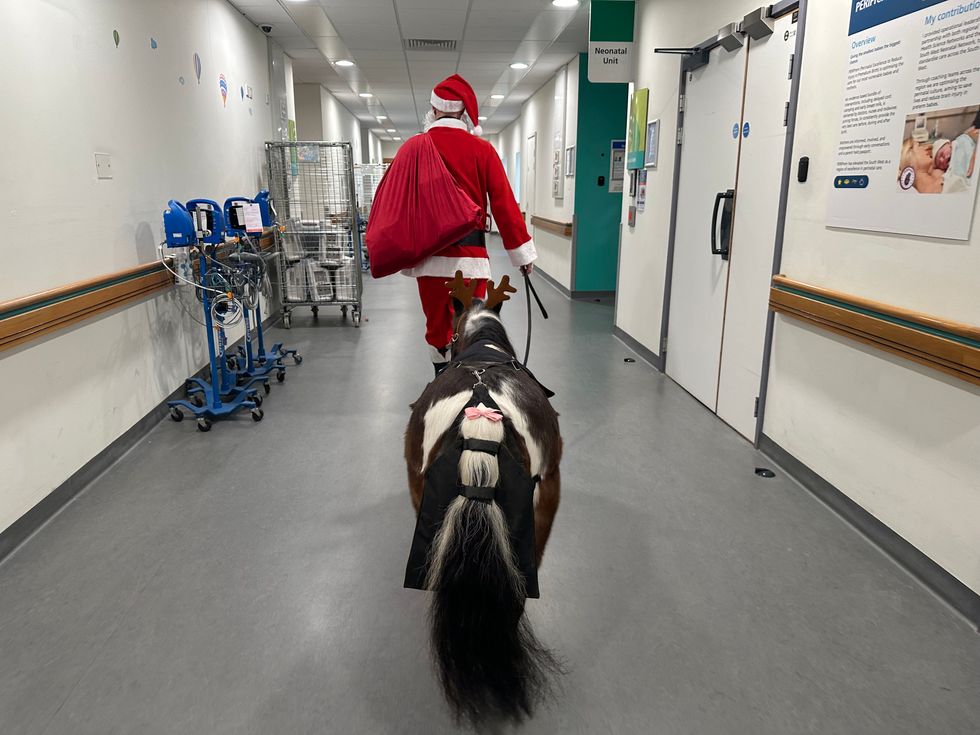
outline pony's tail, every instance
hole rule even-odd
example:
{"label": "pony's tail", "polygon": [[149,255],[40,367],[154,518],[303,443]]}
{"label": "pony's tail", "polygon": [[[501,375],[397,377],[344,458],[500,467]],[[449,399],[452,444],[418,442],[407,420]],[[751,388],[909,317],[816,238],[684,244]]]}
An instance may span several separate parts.
{"label": "pony's tail", "polygon": [[[550,693],[552,677],[561,670],[554,656],[536,639],[523,613],[526,594],[523,579],[514,558],[505,517],[496,502],[458,497],[450,504],[433,545],[426,587],[434,592],[431,613],[433,655],[448,704],[458,720],[464,718],[474,725],[487,720],[507,719],[518,722],[532,715],[536,704]],[[499,482],[499,470],[495,455],[464,449],[459,464],[461,485],[493,488]],[[503,423],[483,418],[462,420],[462,438],[500,442],[503,438]]]}

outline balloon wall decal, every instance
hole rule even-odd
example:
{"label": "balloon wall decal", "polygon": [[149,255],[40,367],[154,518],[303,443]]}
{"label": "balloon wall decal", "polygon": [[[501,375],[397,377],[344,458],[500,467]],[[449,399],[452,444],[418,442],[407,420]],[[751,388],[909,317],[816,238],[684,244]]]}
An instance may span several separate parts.
{"label": "balloon wall decal", "polygon": [[184,85],[185,83],[185,78],[182,76],[180,76],[179,75],[178,80],[181,85]]}
{"label": "balloon wall decal", "polygon": [[120,47],[119,46],[120,40],[120,35],[118,31],[119,30],[113,30],[113,38],[116,48]]}
{"label": "balloon wall decal", "polygon": [[194,67],[195,72],[198,84],[200,84],[200,80],[202,71],[202,65],[201,60],[199,55],[195,52],[193,57]]}
{"label": "balloon wall decal", "polygon": [[244,86],[242,86],[241,88],[240,86],[240,91],[242,100],[244,100],[245,94]]}
{"label": "balloon wall decal", "polygon": [[226,79],[224,75],[220,73],[219,78],[219,88],[223,103],[223,106],[226,106],[227,100],[228,91],[228,87]]}
{"label": "balloon wall decal", "polygon": [[158,45],[156,40],[152,37],[150,39],[150,45],[151,49],[157,49]]}

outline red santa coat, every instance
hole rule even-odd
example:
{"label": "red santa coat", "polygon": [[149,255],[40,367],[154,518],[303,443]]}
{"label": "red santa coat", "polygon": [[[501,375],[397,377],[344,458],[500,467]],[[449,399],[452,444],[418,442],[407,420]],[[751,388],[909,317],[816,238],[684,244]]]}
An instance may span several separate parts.
{"label": "red santa coat", "polygon": [[[426,134],[430,136],[456,182],[483,211],[484,227],[488,201],[511,263],[516,267],[532,263],[538,257],[533,241],[528,232],[497,152],[489,142],[470,133],[463,121],[453,118],[441,118],[432,124]],[[453,244],[402,273],[412,277],[430,276],[451,278],[459,269],[466,278],[486,279],[491,277],[490,264],[486,248],[474,245],[459,245]]]}

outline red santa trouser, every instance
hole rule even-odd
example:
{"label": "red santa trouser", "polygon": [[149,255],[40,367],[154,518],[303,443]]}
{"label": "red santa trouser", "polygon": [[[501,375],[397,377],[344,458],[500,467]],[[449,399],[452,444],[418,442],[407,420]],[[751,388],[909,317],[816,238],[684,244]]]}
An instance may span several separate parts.
{"label": "red santa trouser", "polygon": [[[453,322],[454,315],[451,296],[446,284],[450,279],[446,277],[430,277],[426,276],[417,278],[418,288],[423,312],[426,318],[426,342],[436,350],[444,350],[452,340],[454,327]],[[485,299],[487,284],[486,279],[473,279],[476,283],[475,297]],[[466,279],[469,285],[472,279]]]}

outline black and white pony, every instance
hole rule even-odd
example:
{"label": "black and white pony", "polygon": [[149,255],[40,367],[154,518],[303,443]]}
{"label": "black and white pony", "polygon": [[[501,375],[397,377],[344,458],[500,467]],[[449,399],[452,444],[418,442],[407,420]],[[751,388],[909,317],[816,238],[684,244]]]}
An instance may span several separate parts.
{"label": "black and white pony", "polygon": [[562,444],[557,416],[548,399],[551,394],[519,363],[499,316],[501,304],[514,291],[505,275],[499,289],[491,282],[487,302],[473,299],[473,288],[458,274],[446,287],[452,289],[456,319],[450,366],[428,385],[413,407],[406,433],[405,451],[411,500],[418,520],[405,586],[432,590],[431,635],[434,658],[445,696],[456,718],[474,723],[502,720],[520,721],[532,715],[536,704],[546,697],[561,666],[534,635],[524,615],[525,598],[537,596],[537,572],[559,503]]}

